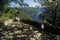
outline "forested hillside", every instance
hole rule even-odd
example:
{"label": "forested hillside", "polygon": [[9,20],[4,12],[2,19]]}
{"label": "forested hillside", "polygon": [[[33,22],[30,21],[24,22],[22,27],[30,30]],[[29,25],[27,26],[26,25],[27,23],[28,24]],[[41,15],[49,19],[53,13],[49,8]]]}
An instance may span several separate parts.
{"label": "forested hillside", "polygon": [[29,14],[30,15],[37,14],[38,8],[32,7],[27,7],[23,8],[23,11]]}
{"label": "forested hillside", "polygon": [[14,8],[8,7],[10,8],[6,10],[8,11],[2,12],[4,13],[0,12],[1,14],[0,13],[1,17],[0,15],[0,20],[4,20],[12,18],[18,17],[22,19],[28,19],[32,20],[32,16],[31,18],[32,14],[36,14],[37,12],[37,8],[30,7],[18,8]]}
{"label": "forested hillside", "polygon": [[[24,0],[19,0],[21,1],[17,0],[16,1],[14,0],[1,0],[0,5],[0,20],[6,20],[12,18],[18,17],[22,19],[32,19],[31,15],[36,13],[37,9],[36,11],[36,8],[31,7],[30,8],[28,4],[24,3]],[[11,4],[9,3],[11,3],[14,2],[15,4],[19,4],[20,7],[10,7]]]}

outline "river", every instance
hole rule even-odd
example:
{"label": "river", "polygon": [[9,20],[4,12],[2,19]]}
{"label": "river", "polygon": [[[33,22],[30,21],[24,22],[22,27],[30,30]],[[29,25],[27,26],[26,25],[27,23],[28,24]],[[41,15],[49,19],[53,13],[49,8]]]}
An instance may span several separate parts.
{"label": "river", "polygon": [[43,8],[39,8],[37,12],[37,14],[32,15],[32,18],[33,20],[38,22],[42,22],[42,20],[43,19],[39,18],[39,15],[43,13],[44,11],[45,13],[45,9]]}

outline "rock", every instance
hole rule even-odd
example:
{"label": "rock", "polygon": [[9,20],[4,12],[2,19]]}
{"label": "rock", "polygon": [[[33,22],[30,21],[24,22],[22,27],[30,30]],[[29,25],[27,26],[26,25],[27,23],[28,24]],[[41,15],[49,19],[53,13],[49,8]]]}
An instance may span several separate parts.
{"label": "rock", "polygon": [[35,38],[30,38],[30,40],[35,40]]}
{"label": "rock", "polygon": [[0,20],[0,26],[4,26],[4,21]]}

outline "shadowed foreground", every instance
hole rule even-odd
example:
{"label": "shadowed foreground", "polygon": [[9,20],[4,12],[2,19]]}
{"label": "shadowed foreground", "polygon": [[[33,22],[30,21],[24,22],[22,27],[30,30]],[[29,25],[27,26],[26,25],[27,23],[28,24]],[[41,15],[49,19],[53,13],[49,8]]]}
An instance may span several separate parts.
{"label": "shadowed foreground", "polygon": [[35,22],[37,21],[26,20],[22,20],[20,21],[26,24],[28,24],[32,26],[37,28],[41,33],[42,31],[48,34],[59,35],[60,35],[60,29],[58,28],[53,27],[45,24],[43,25],[45,26],[43,30],[41,28],[41,23]]}
{"label": "shadowed foreground", "polygon": [[[57,39],[57,34],[60,34],[59,31],[60,29],[57,28],[54,28],[54,27],[45,24],[44,25],[45,26],[44,29],[42,30],[41,25],[42,23],[39,23],[35,21],[31,21],[31,20],[20,20],[20,22],[19,21],[14,21],[14,20],[12,22],[10,21],[11,23],[8,22],[7,25],[4,25],[4,22],[3,22],[1,20],[0,25],[2,25],[0,28],[0,40],[33,40],[34,38],[35,40],[48,40],[49,39],[49,40],[56,40]],[[2,24],[3,24],[3,25]]]}

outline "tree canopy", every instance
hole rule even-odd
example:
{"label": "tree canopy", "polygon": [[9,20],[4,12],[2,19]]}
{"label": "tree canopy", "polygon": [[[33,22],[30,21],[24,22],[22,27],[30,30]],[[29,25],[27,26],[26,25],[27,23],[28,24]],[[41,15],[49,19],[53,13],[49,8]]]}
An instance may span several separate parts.
{"label": "tree canopy", "polygon": [[[44,6],[46,11],[39,15],[39,17],[47,20],[47,22],[51,23],[51,24],[55,24],[56,27],[59,27],[60,19],[60,15],[59,17],[60,13],[60,0],[33,0],[36,2],[40,4],[41,4],[42,8]],[[53,23],[53,22],[54,22],[55,23]]]}
{"label": "tree canopy", "polygon": [[[0,0],[0,20],[3,20],[16,17],[16,16],[20,16],[20,18],[25,18],[30,19],[27,17],[31,17],[29,16],[25,13],[24,12],[23,10],[22,12],[22,7],[25,7],[30,6],[28,4],[24,3],[24,0]],[[13,3],[19,4],[20,7],[16,8],[16,7],[13,8],[8,6],[12,5],[9,3],[13,2],[15,2]],[[26,15],[27,15],[27,16],[26,17]]]}

